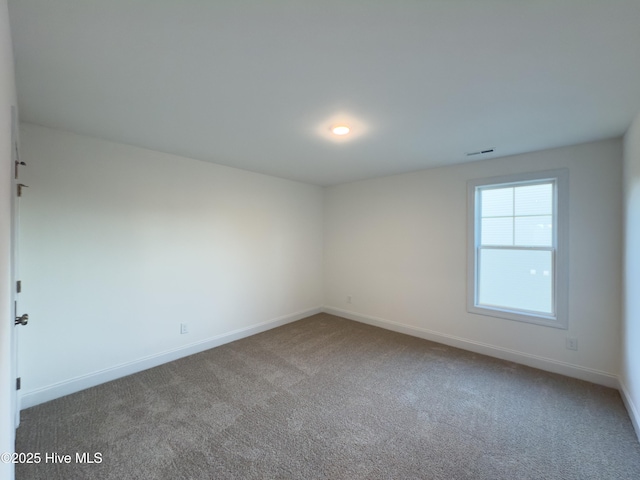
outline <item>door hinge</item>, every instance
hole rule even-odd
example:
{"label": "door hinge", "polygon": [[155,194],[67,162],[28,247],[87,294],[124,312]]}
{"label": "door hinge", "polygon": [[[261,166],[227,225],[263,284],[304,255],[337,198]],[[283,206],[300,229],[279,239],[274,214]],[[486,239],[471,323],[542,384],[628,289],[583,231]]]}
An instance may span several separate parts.
{"label": "door hinge", "polygon": [[[17,179],[18,179],[19,174],[18,170],[20,165],[25,166],[26,166],[26,163],[22,161],[18,160],[16,160],[15,163],[15,171],[14,178]],[[16,147],[16,157],[18,156],[17,149],[17,144]]]}
{"label": "door hinge", "polygon": [[18,377],[16,380],[16,390],[20,390],[21,388],[21,377]]}
{"label": "door hinge", "polygon": [[28,186],[23,184],[17,184],[17,196],[20,197],[22,196],[22,192],[23,188],[28,188]]}
{"label": "door hinge", "polygon": [[16,291],[17,293],[21,293],[22,287],[21,285],[21,281],[17,281],[16,284]]}

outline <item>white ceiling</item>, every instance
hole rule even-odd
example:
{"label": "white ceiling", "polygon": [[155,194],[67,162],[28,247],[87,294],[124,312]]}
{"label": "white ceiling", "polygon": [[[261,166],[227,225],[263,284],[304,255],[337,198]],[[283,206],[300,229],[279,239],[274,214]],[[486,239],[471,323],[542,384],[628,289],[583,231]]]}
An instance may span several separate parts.
{"label": "white ceiling", "polygon": [[[620,136],[640,109],[640,0],[89,0],[9,0],[21,120],[124,143],[320,185],[332,184],[496,156],[501,156]],[[354,127],[352,137],[337,141],[327,132],[332,123],[344,119]],[[495,147],[495,154],[468,158],[466,153]]]}

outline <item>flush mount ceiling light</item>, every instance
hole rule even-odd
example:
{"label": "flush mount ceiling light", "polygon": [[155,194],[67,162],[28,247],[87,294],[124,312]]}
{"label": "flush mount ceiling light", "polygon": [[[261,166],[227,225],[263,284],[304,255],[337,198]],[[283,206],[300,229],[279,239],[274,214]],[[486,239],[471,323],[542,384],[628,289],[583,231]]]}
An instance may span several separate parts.
{"label": "flush mount ceiling light", "polygon": [[350,127],[346,125],[335,125],[337,126],[333,126],[331,130],[333,134],[341,136],[346,135],[350,132]]}
{"label": "flush mount ceiling light", "polygon": [[331,116],[320,122],[313,127],[313,133],[319,137],[335,144],[345,144],[353,142],[368,134],[370,130],[370,126],[352,113],[344,111],[337,111]]}

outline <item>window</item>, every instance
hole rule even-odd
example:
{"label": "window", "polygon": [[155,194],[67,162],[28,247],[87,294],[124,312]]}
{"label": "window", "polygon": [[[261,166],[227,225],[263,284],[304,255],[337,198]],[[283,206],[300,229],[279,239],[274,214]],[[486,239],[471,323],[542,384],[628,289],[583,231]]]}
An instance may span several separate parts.
{"label": "window", "polygon": [[568,170],[549,171],[470,181],[468,185],[468,224],[469,238],[468,295],[467,304],[468,312],[567,329],[567,280]]}

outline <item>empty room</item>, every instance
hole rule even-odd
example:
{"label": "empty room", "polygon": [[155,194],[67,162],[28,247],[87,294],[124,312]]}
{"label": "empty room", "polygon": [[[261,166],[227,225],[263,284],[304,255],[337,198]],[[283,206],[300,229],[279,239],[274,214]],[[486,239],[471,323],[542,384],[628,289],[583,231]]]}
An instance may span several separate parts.
{"label": "empty room", "polygon": [[109,0],[0,0],[0,435],[0,479],[639,479],[640,469],[640,0],[270,0]]}

